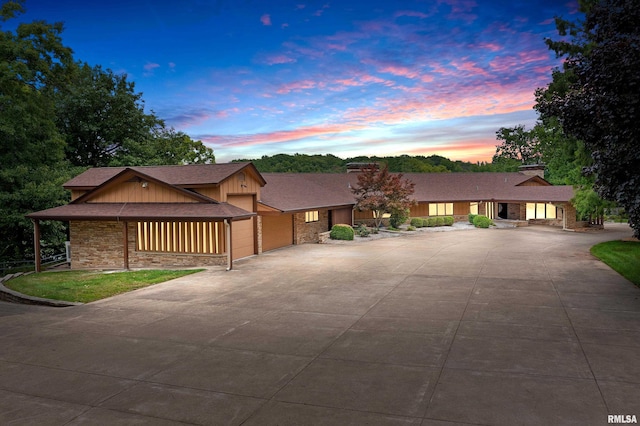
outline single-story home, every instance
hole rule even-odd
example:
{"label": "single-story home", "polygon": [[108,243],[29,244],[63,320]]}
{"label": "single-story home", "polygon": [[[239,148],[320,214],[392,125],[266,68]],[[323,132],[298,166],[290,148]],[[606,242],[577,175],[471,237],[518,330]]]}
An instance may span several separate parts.
{"label": "single-story home", "polygon": [[[251,162],[199,165],[92,168],[65,183],[64,187],[71,191],[71,202],[66,205],[29,214],[35,225],[36,252],[39,252],[39,220],[69,221],[72,269],[165,267],[225,265],[230,269],[234,260],[291,245],[319,241],[319,235],[338,223],[356,224],[371,221],[372,211],[356,211],[352,188],[357,185],[357,173],[332,174],[312,173],[260,173]],[[574,190],[569,186],[553,186],[543,178],[543,166],[526,166],[518,173],[405,173],[404,177],[415,183],[414,199],[418,202],[410,211],[411,217],[454,216],[456,220],[466,220],[468,213],[484,214],[492,218],[547,223],[570,229],[575,227],[576,212],[570,202]]]}

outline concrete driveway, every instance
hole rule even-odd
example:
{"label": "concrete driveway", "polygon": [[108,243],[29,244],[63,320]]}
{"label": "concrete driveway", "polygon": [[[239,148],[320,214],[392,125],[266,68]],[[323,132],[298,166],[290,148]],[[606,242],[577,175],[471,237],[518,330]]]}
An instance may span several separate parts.
{"label": "concrete driveway", "polygon": [[44,308],[0,304],[0,424],[71,425],[79,424],[350,425],[605,425],[609,414],[640,415],[640,290],[588,254],[589,247],[597,242],[631,236],[627,226],[615,225],[603,232],[571,233],[545,227],[428,233],[348,245],[301,245],[236,262],[234,271],[211,270],[84,306],[68,308]]}

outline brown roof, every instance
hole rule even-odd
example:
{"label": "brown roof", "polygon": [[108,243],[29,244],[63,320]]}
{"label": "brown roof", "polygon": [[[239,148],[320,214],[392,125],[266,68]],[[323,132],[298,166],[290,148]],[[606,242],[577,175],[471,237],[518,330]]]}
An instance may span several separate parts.
{"label": "brown roof", "polygon": [[64,188],[82,188],[89,189],[100,185],[127,169],[134,170],[169,184],[183,187],[192,185],[219,184],[236,173],[246,168],[251,168],[257,178],[264,184],[264,180],[253,164],[248,162],[240,162],[236,163],[206,164],[187,165],[159,166],[113,167],[92,168],[73,178],[64,184]]}
{"label": "brown roof", "polygon": [[[492,201],[515,202],[568,202],[573,196],[573,188],[569,186],[553,186],[538,178],[515,172],[513,173],[407,173],[402,176],[415,183],[414,199],[419,202],[449,202]],[[357,185],[357,173],[323,174],[263,173],[267,183],[261,191],[261,203],[284,212],[353,205],[355,201],[350,188]],[[545,186],[518,186],[529,180],[536,180]]]}
{"label": "brown roof", "polygon": [[111,220],[115,221],[126,220],[178,220],[201,221],[240,220],[250,218],[256,214],[226,203],[81,203],[79,204],[69,204],[29,214],[26,216],[33,219],[46,220]]}

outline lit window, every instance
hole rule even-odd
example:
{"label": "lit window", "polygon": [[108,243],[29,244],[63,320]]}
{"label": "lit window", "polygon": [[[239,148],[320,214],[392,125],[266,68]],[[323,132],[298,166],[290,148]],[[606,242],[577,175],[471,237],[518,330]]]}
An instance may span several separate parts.
{"label": "lit window", "polygon": [[316,211],[309,211],[305,212],[305,222],[308,223],[313,222],[317,222],[319,219],[319,213],[316,209]]}
{"label": "lit window", "polygon": [[477,215],[478,213],[478,202],[473,202],[469,204],[471,205],[470,206],[469,213]]}
{"label": "lit window", "polygon": [[547,203],[526,203],[526,220],[533,219],[553,219],[557,218],[556,208],[553,204]]}
{"label": "lit window", "polygon": [[453,215],[453,203],[429,203],[429,216],[442,216]]}

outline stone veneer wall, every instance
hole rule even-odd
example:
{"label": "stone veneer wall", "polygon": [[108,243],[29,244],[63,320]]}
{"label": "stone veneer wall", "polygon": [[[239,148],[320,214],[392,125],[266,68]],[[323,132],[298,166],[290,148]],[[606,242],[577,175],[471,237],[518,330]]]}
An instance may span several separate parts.
{"label": "stone veneer wall", "polygon": [[[124,268],[123,237],[123,226],[121,222],[86,221],[71,221],[70,226],[71,258],[71,269],[119,269]],[[137,252],[136,247],[136,223],[131,221],[128,225],[128,240],[129,268],[161,268],[215,266],[226,265],[227,261],[227,254],[217,255],[166,253],[156,252]]]}
{"label": "stone veneer wall", "polygon": [[327,231],[329,222],[329,212],[326,210],[319,210],[319,220],[316,222],[305,223],[305,213],[298,213],[294,214],[294,244],[315,243],[319,242],[319,233]]}
{"label": "stone veneer wall", "polygon": [[94,221],[71,221],[69,225],[70,231],[71,257],[71,269],[120,269],[124,267],[123,246],[123,224],[118,222]]}

